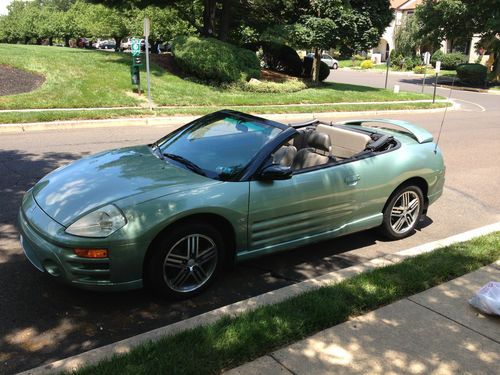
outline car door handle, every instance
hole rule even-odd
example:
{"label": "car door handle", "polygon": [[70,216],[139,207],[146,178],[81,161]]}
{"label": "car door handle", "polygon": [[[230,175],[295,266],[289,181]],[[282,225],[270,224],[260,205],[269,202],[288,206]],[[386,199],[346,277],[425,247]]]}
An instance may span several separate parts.
{"label": "car door handle", "polygon": [[357,174],[355,175],[346,176],[345,179],[345,183],[348,185],[352,186],[357,184],[360,179],[360,175]]}

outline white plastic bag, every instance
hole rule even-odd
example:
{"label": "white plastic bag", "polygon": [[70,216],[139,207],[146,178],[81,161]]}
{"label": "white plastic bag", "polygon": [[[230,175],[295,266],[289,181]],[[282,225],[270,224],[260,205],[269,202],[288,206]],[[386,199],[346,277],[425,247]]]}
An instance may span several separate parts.
{"label": "white plastic bag", "polygon": [[481,288],[469,301],[472,306],[487,314],[496,315],[500,315],[500,282],[489,282]]}

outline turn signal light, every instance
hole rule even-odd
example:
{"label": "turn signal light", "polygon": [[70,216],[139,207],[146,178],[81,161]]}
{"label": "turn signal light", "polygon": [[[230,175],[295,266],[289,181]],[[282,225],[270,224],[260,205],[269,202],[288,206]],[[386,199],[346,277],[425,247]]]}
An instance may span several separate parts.
{"label": "turn signal light", "polygon": [[108,256],[108,250],[106,249],[90,249],[76,248],[75,247],[74,252],[77,256],[85,258],[107,258]]}

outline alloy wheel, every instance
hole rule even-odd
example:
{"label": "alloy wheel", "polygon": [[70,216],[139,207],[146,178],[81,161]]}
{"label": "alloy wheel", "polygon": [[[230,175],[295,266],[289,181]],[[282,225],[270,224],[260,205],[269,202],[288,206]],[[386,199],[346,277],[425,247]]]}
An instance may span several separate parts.
{"label": "alloy wheel", "polygon": [[186,293],[194,291],[204,285],[211,277],[217,267],[218,255],[217,247],[213,239],[203,234],[189,234],[178,241],[171,247],[166,256],[163,263],[163,278],[168,287],[177,292]]}
{"label": "alloy wheel", "polygon": [[402,193],[396,200],[391,210],[390,217],[390,224],[393,231],[398,234],[402,234],[407,232],[413,228],[418,218],[420,210],[420,199],[416,192],[409,190]]}

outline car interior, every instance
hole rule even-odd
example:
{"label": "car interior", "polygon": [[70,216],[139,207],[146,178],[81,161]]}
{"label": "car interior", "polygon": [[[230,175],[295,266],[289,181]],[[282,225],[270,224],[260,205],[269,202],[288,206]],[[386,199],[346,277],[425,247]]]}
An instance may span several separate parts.
{"label": "car interior", "polygon": [[398,142],[391,136],[363,129],[351,129],[351,127],[322,122],[316,120],[307,123],[295,124],[289,124],[297,129],[298,133],[295,137],[279,148],[273,155],[273,163],[292,168],[294,171],[353,160],[365,156],[390,150],[396,148]]}

